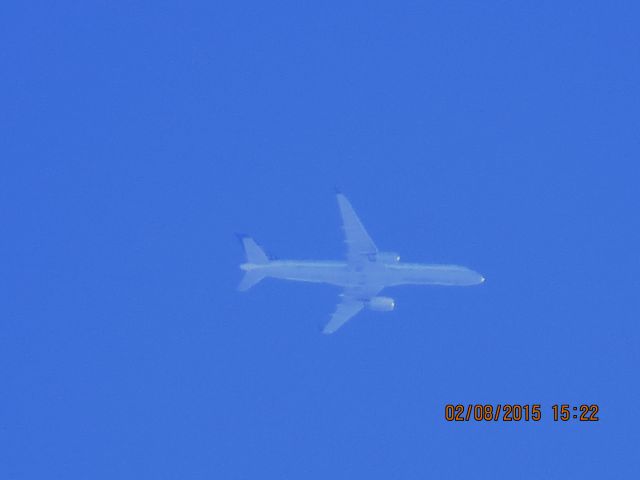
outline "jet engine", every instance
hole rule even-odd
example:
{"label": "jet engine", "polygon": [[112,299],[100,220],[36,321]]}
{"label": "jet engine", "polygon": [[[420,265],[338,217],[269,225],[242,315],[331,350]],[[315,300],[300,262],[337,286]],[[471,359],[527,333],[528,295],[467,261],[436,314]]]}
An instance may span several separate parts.
{"label": "jet engine", "polygon": [[400,260],[400,255],[394,252],[380,252],[375,255],[377,261],[388,264],[393,263],[398,263]]}
{"label": "jet engine", "polygon": [[393,299],[389,297],[377,296],[379,297],[373,297],[368,301],[367,305],[369,309],[376,311],[390,311],[394,309],[395,303]]}

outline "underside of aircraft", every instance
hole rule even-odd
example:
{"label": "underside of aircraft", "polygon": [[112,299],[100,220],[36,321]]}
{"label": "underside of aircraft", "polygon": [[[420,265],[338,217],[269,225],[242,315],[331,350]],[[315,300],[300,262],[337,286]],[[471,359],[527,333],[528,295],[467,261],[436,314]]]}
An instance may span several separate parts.
{"label": "underside of aircraft", "polygon": [[247,290],[264,278],[269,277],[298,281],[333,284],[342,287],[341,299],[329,321],[322,332],[329,335],[337,330],[365,307],[377,311],[389,311],[395,309],[394,299],[378,295],[385,287],[408,284],[462,286],[481,284],[485,278],[476,272],[465,267],[454,265],[421,264],[400,262],[398,254],[391,252],[380,252],[367,232],[348,199],[342,194],[338,192],[337,197],[346,247],[346,260],[340,261],[278,260],[269,258],[252,237],[241,235],[240,239],[245,250],[246,260],[240,267],[245,273],[238,289],[242,291]]}

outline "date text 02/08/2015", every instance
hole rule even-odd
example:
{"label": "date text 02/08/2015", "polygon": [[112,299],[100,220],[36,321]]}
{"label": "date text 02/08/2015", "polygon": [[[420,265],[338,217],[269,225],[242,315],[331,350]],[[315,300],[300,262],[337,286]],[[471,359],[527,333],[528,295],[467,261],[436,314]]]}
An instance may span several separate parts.
{"label": "date text 02/08/2015", "polygon": [[[530,422],[539,422],[543,417],[542,404],[446,404],[444,413],[445,420],[451,422],[475,421],[480,422],[517,422],[521,421]],[[567,422],[571,420],[582,422],[599,422],[598,414],[600,410],[598,404],[581,404],[577,405],[563,404],[555,404],[551,406],[552,419],[556,421]]]}

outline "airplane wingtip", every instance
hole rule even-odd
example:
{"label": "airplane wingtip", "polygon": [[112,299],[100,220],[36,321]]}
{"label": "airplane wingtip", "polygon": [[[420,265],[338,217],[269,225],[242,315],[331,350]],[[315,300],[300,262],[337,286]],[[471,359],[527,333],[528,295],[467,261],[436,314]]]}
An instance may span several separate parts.
{"label": "airplane wingtip", "polygon": [[235,232],[235,235],[238,240],[242,242],[243,239],[249,238],[249,235],[245,234],[246,233]]}
{"label": "airplane wingtip", "polygon": [[324,335],[327,335],[332,333],[332,332],[328,327],[328,325],[326,321],[318,321],[316,324],[316,331]]}

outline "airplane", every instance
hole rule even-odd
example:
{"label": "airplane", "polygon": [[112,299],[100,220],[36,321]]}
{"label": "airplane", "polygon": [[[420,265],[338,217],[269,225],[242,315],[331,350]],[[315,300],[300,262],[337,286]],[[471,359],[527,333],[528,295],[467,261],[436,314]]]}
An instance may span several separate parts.
{"label": "airplane", "polygon": [[343,193],[337,193],[337,200],[341,216],[347,250],[346,261],[282,260],[270,258],[252,237],[244,235],[238,235],[244,249],[247,261],[239,266],[245,273],[237,289],[244,292],[266,277],[297,281],[332,284],[342,287],[341,300],[331,318],[322,331],[325,335],[333,333],[359,312],[366,307],[375,311],[390,311],[394,309],[395,303],[393,298],[378,295],[386,287],[410,284],[427,285],[466,286],[481,284],[486,280],[482,275],[466,267],[454,265],[407,263],[400,262],[399,254],[391,252],[380,252],[367,232],[349,201]]}

